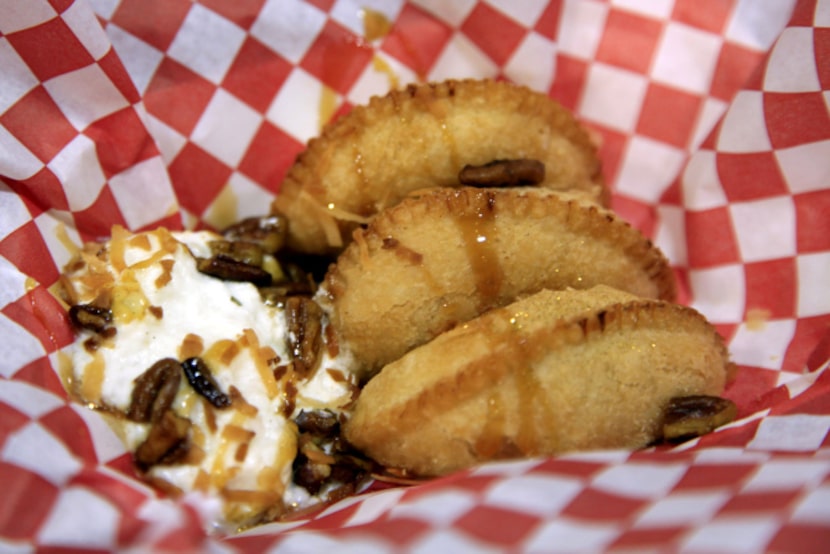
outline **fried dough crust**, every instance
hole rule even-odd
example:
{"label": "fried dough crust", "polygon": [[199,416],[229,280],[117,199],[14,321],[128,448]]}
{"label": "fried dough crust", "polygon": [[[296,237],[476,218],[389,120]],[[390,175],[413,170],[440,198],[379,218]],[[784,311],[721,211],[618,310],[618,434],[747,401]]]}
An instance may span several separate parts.
{"label": "fried dough crust", "polygon": [[582,190],[602,203],[608,199],[595,149],[587,134],[569,111],[547,96],[513,84],[488,80],[450,80],[444,82],[414,85],[373,98],[364,106],[358,106],[325,128],[319,137],[312,139],[287,173],[273,206],[274,211],[285,214],[290,221],[288,243],[291,248],[304,252],[326,254],[338,251],[351,237],[351,231],[360,223],[365,223],[377,212],[398,202],[411,191],[434,186],[458,186],[458,173],[466,164],[479,165],[499,159],[536,159],[546,164],[544,187]]}
{"label": "fried dough crust", "polygon": [[364,387],[344,432],[348,441],[380,463],[425,476],[441,475],[490,460],[550,455],[576,450],[644,447],[659,437],[663,411],[671,398],[696,394],[720,395],[733,368],[722,340],[705,318],[691,308],[660,301],[643,299],[601,285],[589,290],[543,291],[506,307],[493,310],[438,337],[387,366]]}
{"label": "fried dough crust", "polygon": [[608,210],[538,189],[437,189],[417,198],[409,198],[379,214],[365,230],[355,231],[355,238],[329,270],[324,281],[332,321],[342,341],[347,342],[368,376],[414,347],[491,308],[506,305],[517,298],[543,289],[588,288],[598,284],[607,284],[643,297],[670,300],[675,298],[674,275],[664,256],[645,236]]}

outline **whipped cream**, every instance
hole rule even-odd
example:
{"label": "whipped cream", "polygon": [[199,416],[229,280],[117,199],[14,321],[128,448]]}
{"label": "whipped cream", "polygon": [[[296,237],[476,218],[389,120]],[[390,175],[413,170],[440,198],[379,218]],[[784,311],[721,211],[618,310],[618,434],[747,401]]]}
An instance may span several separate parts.
{"label": "whipped cream", "polygon": [[160,359],[171,358],[180,361],[196,356],[204,361],[220,391],[233,399],[230,406],[219,409],[198,393],[183,376],[170,409],[190,422],[188,455],[180,462],[155,464],[145,470],[149,480],[178,492],[196,492],[220,499],[224,511],[221,519],[233,525],[274,516],[315,503],[317,499],[292,481],[292,464],[297,454],[297,428],[292,419],[303,410],[326,410],[338,415],[353,398],[357,381],[350,371],[352,360],[345,348],[321,348],[322,361],[311,375],[301,376],[291,372],[285,309],[264,304],[256,287],[250,283],[225,281],[199,272],[195,257],[210,258],[210,241],[222,238],[212,232],[169,232],[163,228],[134,235],[116,227],[110,242],[87,246],[64,271],[64,286],[73,305],[108,303],[111,307],[111,330],[105,333],[82,329],[69,352],[72,360],[71,391],[84,402],[115,415],[114,422],[128,449],[133,452],[147,439],[152,424],[127,419],[136,379]]}

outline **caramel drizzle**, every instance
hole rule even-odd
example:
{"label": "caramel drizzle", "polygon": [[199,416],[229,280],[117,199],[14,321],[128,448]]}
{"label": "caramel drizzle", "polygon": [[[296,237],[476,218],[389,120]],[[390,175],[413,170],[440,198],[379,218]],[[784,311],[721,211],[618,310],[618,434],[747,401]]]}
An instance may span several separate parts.
{"label": "caramel drizzle", "polygon": [[545,391],[530,362],[526,355],[526,350],[518,349],[524,354],[521,368],[513,374],[517,389],[519,424],[516,434],[515,443],[522,455],[533,455],[539,443],[537,430],[542,428],[542,422],[536,421],[539,410],[543,410],[547,425],[553,426],[553,420],[548,407],[550,403],[544,399]]}
{"label": "caramel drizzle", "polygon": [[392,27],[392,23],[385,14],[370,8],[364,7],[359,10],[359,15],[363,23],[363,38],[370,42],[383,38],[388,35]]}
{"label": "caramel drizzle", "polygon": [[378,55],[374,54],[372,61],[372,66],[375,71],[384,74],[387,78],[390,89],[396,89],[400,87],[400,83],[398,78],[390,64]]}
{"label": "caramel drizzle", "polygon": [[[539,440],[539,429],[555,429],[556,423],[553,411],[545,397],[547,393],[534,369],[544,355],[544,348],[559,348],[556,342],[548,344],[546,333],[538,336],[534,330],[522,330],[520,325],[511,321],[509,327],[503,327],[497,322],[489,324],[487,332],[490,346],[489,354],[464,367],[461,371],[438,380],[425,390],[406,401],[388,416],[399,421],[403,428],[417,428],[422,422],[452,410],[460,404],[486,391],[487,415],[477,436],[470,437],[470,454],[478,460],[502,459],[537,455],[539,443],[550,444],[551,440]],[[393,441],[392,430],[378,436]],[[446,390],[453,390],[455,394],[447,395]]]}
{"label": "caramel drizzle", "polygon": [[481,459],[488,459],[492,458],[502,450],[502,443],[506,428],[504,408],[504,402],[500,393],[497,389],[487,398],[488,410],[483,429],[473,445],[473,452]]}
{"label": "caramel drizzle", "polygon": [[504,278],[504,274],[495,245],[497,238],[495,204],[495,197],[492,193],[486,192],[486,202],[476,207],[475,213],[471,214],[465,212],[455,218],[455,222],[460,228],[466,253],[474,278],[481,308],[485,309],[493,306],[498,298]]}
{"label": "caramel drizzle", "polygon": [[105,367],[105,362],[103,357],[100,352],[95,352],[90,362],[84,367],[83,374],[80,385],[80,396],[90,402],[96,402],[100,401],[103,386]]}
{"label": "caramel drizzle", "polygon": [[[454,132],[447,123],[447,117],[451,109],[447,104],[453,101],[448,97],[435,99],[429,98],[421,100],[427,112],[434,118],[439,128],[442,141],[448,156],[448,162],[453,171],[460,171],[462,165],[457,142]],[[454,95],[454,89],[450,88],[450,96]],[[448,183],[451,185],[456,183]]]}
{"label": "caramel drizzle", "polygon": [[[366,172],[366,161],[363,153],[356,142],[352,147],[352,156],[354,172],[359,183],[359,190],[363,191],[367,191],[371,190],[371,181]],[[330,210],[333,206],[329,206]]]}
{"label": "caramel drizzle", "polygon": [[[543,425],[539,418],[545,418],[545,427],[553,427],[553,416],[547,402],[544,397],[545,391],[533,368],[534,359],[532,354],[522,347],[520,336],[509,333],[500,337],[501,347],[498,354],[493,355],[503,357],[504,362],[511,366],[511,370],[502,376],[503,384],[491,393],[487,400],[488,404],[488,413],[481,433],[473,445],[473,450],[480,459],[506,458],[535,455],[539,443],[538,431]],[[515,405],[508,409],[503,396],[507,387],[512,387],[516,392]],[[509,424],[507,413],[516,410],[517,420],[514,427]]]}
{"label": "caramel drizzle", "polygon": [[318,107],[318,130],[322,130],[325,126],[332,118],[336,111],[338,100],[337,93],[328,87],[324,85],[321,91]]}

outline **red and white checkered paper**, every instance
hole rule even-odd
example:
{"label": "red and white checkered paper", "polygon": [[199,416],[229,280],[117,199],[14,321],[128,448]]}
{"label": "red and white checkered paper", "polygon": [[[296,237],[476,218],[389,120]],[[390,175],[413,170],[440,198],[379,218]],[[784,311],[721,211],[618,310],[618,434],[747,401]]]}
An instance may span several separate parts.
{"label": "red and white checkered paper", "polygon": [[[433,551],[824,551],[830,543],[830,41],[830,0],[571,0],[559,1],[465,0],[0,0],[0,484],[0,551],[140,551]],[[702,310],[726,337],[740,372],[726,394],[739,403],[739,422],[671,451],[589,453],[486,466],[414,487],[377,489],[291,523],[270,524],[231,538],[206,531],[196,501],[165,499],[133,477],[129,457],[95,413],[69,402],[56,375],[57,352],[73,340],[64,313],[49,292],[68,256],[66,244],[105,236],[115,222],[132,229],[221,226],[240,217],[264,213],[291,161],[324,122],[396,84],[468,76],[508,79],[551,94],[575,113],[602,138],[601,154],[617,212],[656,239],[679,272],[683,300]],[[380,11],[392,25],[388,34],[370,41],[364,34],[364,9]]]}

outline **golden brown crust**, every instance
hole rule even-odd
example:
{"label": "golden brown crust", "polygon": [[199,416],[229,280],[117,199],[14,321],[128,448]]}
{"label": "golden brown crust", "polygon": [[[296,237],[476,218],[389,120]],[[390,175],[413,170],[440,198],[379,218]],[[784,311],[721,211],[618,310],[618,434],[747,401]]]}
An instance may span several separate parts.
{"label": "golden brown crust", "polygon": [[689,308],[665,302],[642,299],[600,286],[588,291],[544,291],[509,306],[492,311],[442,335],[387,366],[365,386],[345,431],[347,440],[383,464],[423,475],[440,475],[492,459],[549,455],[574,450],[642,447],[657,438],[664,407],[672,397],[696,394],[718,395],[722,392],[730,366],[722,339],[700,314]]}
{"label": "golden brown crust", "polygon": [[587,288],[603,283],[643,297],[673,300],[676,291],[673,273],[662,253],[642,234],[608,210],[561,198],[555,192],[540,193],[523,189],[486,190],[465,188],[435,190],[418,198],[409,198],[378,215],[365,230],[355,231],[355,241],[343,252],[326,277],[325,286],[331,301],[331,315],[334,326],[370,374],[420,344],[490,308],[506,305],[519,297],[544,289]]}
{"label": "golden brown crust", "polygon": [[291,168],[281,186],[274,208],[290,218],[289,246],[299,250],[320,253],[340,249],[342,242],[347,242],[352,229],[382,209],[393,205],[413,190],[436,186],[458,186],[457,175],[465,164],[480,165],[498,159],[533,158],[546,164],[545,188],[584,190],[602,203],[608,201],[595,148],[586,132],[567,110],[547,96],[513,84],[488,80],[450,80],[445,82],[414,85],[371,99],[368,105],[355,107],[310,142]]}

